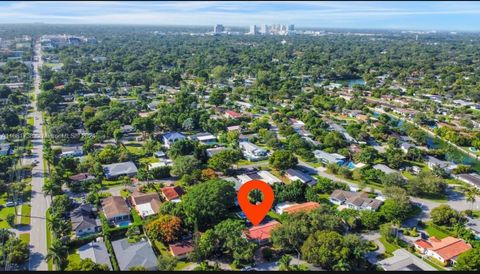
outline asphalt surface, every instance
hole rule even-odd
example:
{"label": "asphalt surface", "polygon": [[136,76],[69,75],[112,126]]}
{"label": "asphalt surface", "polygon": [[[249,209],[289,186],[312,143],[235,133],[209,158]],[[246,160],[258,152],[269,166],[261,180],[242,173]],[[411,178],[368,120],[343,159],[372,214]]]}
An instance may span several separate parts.
{"label": "asphalt surface", "polygon": [[[36,101],[32,104],[34,110],[30,115],[34,117],[33,144],[33,148],[31,160],[33,161],[37,160],[38,164],[32,169],[32,190],[31,205],[30,244],[31,251],[29,265],[29,270],[48,270],[48,265],[45,259],[47,252],[47,246],[46,235],[47,231],[46,222],[46,212],[50,204],[50,197],[44,196],[42,189],[45,177],[45,172],[43,162],[43,134],[41,129],[43,122],[42,114],[37,109]],[[40,42],[38,41],[35,46],[34,56],[37,56],[39,61],[34,61],[34,92],[36,97],[40,92],[40,85],[41,81],[39,73],[39,68],[42,64]]]}

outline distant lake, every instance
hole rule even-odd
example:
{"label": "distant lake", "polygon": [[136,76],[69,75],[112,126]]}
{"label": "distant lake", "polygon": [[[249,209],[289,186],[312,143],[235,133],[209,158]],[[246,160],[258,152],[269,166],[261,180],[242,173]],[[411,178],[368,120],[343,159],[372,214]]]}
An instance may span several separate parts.
{"label": "distant lake", "polygon": [[364,80],[360,78],[356,79],[351,79],[339,81],[340,84],[345,85],[346,85],[351,88],[352,87],[356,84],[361,85],[363,85],[362,86],[366,84]]}

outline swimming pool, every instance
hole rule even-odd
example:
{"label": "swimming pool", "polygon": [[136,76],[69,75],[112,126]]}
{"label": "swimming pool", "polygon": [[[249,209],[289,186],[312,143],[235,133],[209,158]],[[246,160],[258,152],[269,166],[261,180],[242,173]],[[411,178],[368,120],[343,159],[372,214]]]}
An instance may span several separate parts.
{"label": "swimming pool", "polygon": [[123,221],[116,224],[118,225],[116,226],[121,227],[128,227],[130,225],[130,221]]}
{"label": "swimming pool", "polygon": [[347,163],[346,166],[350,169],[355,169],[356,167],[356,165],[352,162],[351,161]]}

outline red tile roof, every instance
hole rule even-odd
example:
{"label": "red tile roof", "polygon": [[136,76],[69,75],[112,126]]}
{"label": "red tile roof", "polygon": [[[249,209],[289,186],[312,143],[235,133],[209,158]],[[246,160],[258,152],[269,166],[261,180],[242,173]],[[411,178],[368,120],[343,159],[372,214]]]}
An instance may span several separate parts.
{"label": "red tile roof", "polygon": [[307,212],[317,208],[321,205],[315,202],[307,202],[305,203],[293,205],[284,209],[283,212],[290,214],[298,212]]}
{"label": "red tile roof", "polygon": [[415,244],[423,248],[434,251],[446,261],[451,259],[467,251],[473,247],[469,244],[460,239],[449,236],[445,238],[440,240],[435,237],[431,237],[428,241],[421,239],[415,241]]}
{"label": "red tile roof", "polygon": [[166,200],[169,201],[179,198],[180,196],[184,194],[184,192],[182,188],[178,186],[172,187],[174,186],[169,186],[171,187],[167,187],[161,188],[161,191]]}
{"label": "red tile roof", "polygon": [[271,231],[279,225],[280,223],[276,221],[272,221],[265,224],[257,226],[254,226],[249,229],[244,231],[244,233],[245,237],[249,240],[254,240],[261,241],[269,239],[271,235]]}
{"label": "red tile roof", "polygon": [[174,244],[170,244],[169,247],[170,251],[173,256],[180,256],[185,255],[192,252],[194,249],[193,243],[192,240],[190,240],[186,241],[178,242]]}
{"label": "red tile roof", "polygon": [[234,111],[229,110],[228,109],[225,113],[229,116],[233,118],[238,118],[242,116],[238,113]]}

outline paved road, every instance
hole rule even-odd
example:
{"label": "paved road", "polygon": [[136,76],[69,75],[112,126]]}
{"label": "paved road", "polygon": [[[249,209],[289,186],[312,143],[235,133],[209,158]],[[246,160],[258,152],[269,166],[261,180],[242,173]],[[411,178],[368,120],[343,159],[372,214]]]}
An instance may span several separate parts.
{"label": "paved road", "polygon": [[[37,110],[36,101],[33,104],[34,111],[31,115],[34,117],[33,144],[33,160],[37,160],[39,163],[32,171],[32,192],[31,203],[32,207],[31,212],[31,222],[30,239],[31,253],[29,265],[29,270],[48,270],[48,265],[45,259],[47,253],[46,230],[46,211],[50,204],[50,197],[45,197],[42,191],[42,187],[44,183],[45,172],[43,164],[43,134],[41,129],[41,125],[43,122],[41,112]],[[42,64],[41,57],[41,51],[40,42],[38,41],[35,46],[34,54],[38,57],[39,62],[34,62],[34,92],[36,96],[40,93],[40,85],[41,81],[39,73],[39,68]]]}

